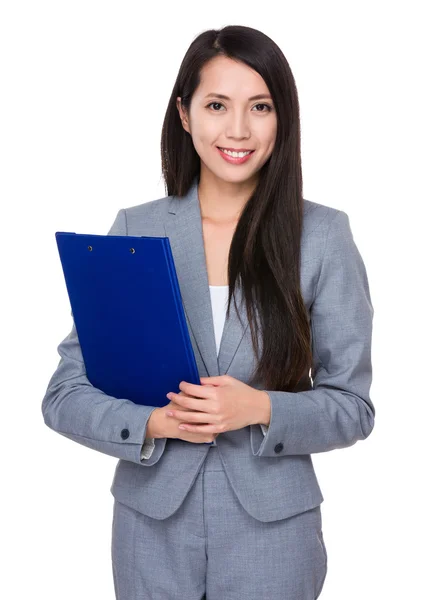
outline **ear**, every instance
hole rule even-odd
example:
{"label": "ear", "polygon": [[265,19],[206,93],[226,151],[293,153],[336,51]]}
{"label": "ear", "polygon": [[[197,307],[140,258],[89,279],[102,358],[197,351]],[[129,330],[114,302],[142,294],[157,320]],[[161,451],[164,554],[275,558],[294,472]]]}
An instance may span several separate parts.
{"label": "ear", "polygon": [[176,104],[177,109],[179,113],[182,125],[185,131],[186,131],[190,134],[191,134],[188,116],[185,110],[182,106],[181,103],[181,97],[177,97]]}

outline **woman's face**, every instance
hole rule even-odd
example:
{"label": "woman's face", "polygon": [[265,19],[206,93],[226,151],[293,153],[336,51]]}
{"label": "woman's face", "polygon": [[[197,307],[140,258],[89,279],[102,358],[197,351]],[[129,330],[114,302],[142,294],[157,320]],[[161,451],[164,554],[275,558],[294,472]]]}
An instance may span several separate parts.
{"label": "woman's face", "polygon": [[[218,178],[228,182],[242,183],[251,179],[257,179],[257,173],[269,158],[273,150],[277,132],[277,117],[268,88],[260,75],[245,64],[219,55],[205,65],[201,72],[201,81],[193,96],[189,116],[182,110],[179,96],[177,104],[183,127],[191,135],[194,146],[201,160],[201,172],[206,169]],[[224,159],[218,147],[228,149],[248,149],[254,151],[247,160],[240,164],[233,164]],[[220,98],[219,94],[227,96],[229,99]],[[249,99],[254,96],[261,96],[256,99]]]}

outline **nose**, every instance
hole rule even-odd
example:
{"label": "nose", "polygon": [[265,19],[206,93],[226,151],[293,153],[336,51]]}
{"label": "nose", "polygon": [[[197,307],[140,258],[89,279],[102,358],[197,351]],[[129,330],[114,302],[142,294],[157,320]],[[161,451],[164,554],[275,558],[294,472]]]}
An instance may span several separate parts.
{"label": "nose", "polygon": [[229,119],[226,133],[229,138],[242,139],[246,139],[250,137],[249,118],[245,111],[229,111]]}

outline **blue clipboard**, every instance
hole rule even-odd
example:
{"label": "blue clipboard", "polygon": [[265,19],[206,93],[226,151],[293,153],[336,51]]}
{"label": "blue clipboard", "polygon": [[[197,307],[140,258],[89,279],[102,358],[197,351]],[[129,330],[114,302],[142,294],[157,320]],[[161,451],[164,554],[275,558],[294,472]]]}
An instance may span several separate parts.
{"label": "blue clipboard", "polygon": [[183,303],[170,244],[168,237],[126,236],[81,234],[70,232],[56,232],[55,236],[73,316],[89,381],[95,387],[113,397],[130,400],[138,404],[161,407],[169,403],[166,395],[170,390],[178,394],[180,381],[201,384],[187,325]]}

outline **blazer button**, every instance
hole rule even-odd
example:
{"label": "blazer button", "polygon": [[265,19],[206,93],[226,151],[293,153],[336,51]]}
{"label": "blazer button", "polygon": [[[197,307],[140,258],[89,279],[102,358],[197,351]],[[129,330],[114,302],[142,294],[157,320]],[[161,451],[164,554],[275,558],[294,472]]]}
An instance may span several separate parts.
{"label": "blazer button", "polygon": [[121,432],[121,436],[123,440],[125,440],[129,437],[130,433],[128,429],[123,429]]}
{"label": "blazer button", "polygon": [[282,443],[278,443],[274,448],[275,453],[280,453],[283,449],[283,445]]}

